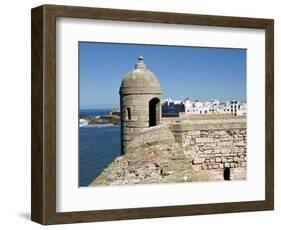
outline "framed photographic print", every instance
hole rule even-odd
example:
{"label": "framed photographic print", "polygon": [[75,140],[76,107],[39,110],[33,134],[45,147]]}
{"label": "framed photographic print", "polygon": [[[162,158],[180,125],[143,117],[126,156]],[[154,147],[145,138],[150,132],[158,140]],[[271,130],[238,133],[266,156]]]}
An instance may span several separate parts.
{"label": "framed photographic print", "polygon": [[264,19],[122,10],[52,5],[43,5],[32,10],[32,211],[31,219],[42,224],[52,224],[162,217],[267,210],[274,209],[274,67],[273,19]]}

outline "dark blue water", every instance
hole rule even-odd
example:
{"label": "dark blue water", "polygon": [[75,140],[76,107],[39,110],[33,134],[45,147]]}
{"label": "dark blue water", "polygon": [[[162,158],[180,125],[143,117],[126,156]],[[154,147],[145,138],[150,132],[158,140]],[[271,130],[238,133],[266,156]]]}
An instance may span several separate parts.
{"label": "dark blue water", "polygon": [[96,117],[97,116],[108,115],[108,112],[111,110],[107,109],[81,109],[80,112],[80,116]]}
{"label": "dark blue water", "polygon": [[[120,155],[121,151],[120,134],[120,126],[100,126],[90,125],[88,126],[84,126],[79,128],[79,186],[88,186],[116,157]],[[81,110],[80,115],[93,117],[99,115],[106,115],[109,110]]]}

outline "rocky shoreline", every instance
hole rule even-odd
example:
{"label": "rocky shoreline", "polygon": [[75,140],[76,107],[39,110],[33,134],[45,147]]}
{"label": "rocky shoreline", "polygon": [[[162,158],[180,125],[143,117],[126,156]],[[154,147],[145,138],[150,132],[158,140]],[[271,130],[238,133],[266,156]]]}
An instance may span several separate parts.
{"label": "rocky shoreline", "polygon": [[108,124],[119,125],[121,124],[120,117],[115,115],[106,115],[102,116],[97,116],[93,118],[94,117],[80,116],[80,119],[84,119],[84,120],[88,121],[88,124]]}

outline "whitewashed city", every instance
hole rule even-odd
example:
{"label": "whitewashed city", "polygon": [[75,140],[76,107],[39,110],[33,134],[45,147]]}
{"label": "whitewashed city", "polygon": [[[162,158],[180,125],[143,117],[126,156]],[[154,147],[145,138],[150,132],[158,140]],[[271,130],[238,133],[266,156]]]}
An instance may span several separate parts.
{"label": "whitewashed city", "polygon": [[224,100],[220,101],[215,99],[205,101],[193,100],[187,98],[183,100],[176,100],[169,98],[161,101],[162,107],[162,113],[166,116],[170,114],[171,116],[175,115],[176,116],[183,117],[194,114],[231,114],[235,116],[247,115],[247,105],[246,101],[229,100]]}

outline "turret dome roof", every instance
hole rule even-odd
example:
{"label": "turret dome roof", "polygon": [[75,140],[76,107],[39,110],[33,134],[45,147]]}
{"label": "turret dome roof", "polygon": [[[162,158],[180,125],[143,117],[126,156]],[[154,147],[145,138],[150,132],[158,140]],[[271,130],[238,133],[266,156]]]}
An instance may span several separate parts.
{"label": "turret dome roof", "polygon": [[140,94],[161,94],[161,90],[159,81],[158,80],[154,74],[148,69],[147,68],[144,62],[144,58],[141,56],[138,57],[138,62],[135,66],[135,69],[131,71],[123,78],[120,89],[120,94],[135,94],[133,93]]}

